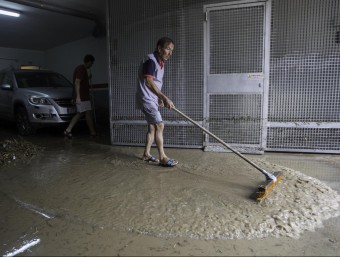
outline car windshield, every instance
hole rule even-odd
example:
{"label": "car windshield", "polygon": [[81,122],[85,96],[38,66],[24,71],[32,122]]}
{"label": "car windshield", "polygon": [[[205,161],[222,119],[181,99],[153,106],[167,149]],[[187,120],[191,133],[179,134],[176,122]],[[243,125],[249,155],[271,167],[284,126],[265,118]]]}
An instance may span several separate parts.
{"label": "car windshield", "polygon": [[57,73],[51,72],[39,72],[35,71],[33,72],[17,72],[15,73],[17,84],[19,88],[43,87],[72,87],[72,85],[66,78],[61,75]]}

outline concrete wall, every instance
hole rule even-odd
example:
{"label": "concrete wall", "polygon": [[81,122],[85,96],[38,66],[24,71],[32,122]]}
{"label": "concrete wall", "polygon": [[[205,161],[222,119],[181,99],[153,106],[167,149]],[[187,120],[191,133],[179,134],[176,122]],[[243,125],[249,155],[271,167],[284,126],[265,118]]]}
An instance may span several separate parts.
{"label": "concrete wall", "polygon": [[25,65],[29,64],[37,65],[41,67],[45,67],[45,56],[43,51],[28,50],[22,49],[8,48],[0,47],[0,70],[5,69],[11,67],[16,68],[20,68],[21,65]]}
{"label": "concrete wall", "polygon": [[8,48],[0,47],[0,69],[10,68],[8,67],[18,68],[22,65],[26,65],[30,64],[39,66],[44,69],[50,69],[60,73],[70,80],[72,80],[72,75],[74,68],[78,65],[83,63],[83,58],[87,53],[94,55],[96,59],[94,66],[92,68],[93,84],[104,84],[108,83],[108,68],[107,61],[106,38],[96,38],[91,37],[70,43],[45,51],[39,51],[23,49]]}
{"label": "concrete wall", "polygon": [[45,58],[46,68],[54,70],[62,74],[72,82],[73,71],[76,66],[83,63],[83,57],[87,54],[92,54],[96,59],[94,64],[91,69],[93,77],[92,84],[99,84],[108,83],[108,67],[107,62],[106,39],[102,38],[97,39],[97,38],[90,37],[84,39],[72,42],[49,50],[45,51]]}

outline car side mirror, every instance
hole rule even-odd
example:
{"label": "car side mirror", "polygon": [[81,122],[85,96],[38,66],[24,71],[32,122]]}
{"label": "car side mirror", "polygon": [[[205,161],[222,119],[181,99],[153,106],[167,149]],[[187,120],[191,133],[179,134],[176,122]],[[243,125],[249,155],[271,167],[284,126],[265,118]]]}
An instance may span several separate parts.
{"label": "car side mirror", "polygon": [[8,84],[3,84],[0,86],[1,90],[12,90],[12,86]]}

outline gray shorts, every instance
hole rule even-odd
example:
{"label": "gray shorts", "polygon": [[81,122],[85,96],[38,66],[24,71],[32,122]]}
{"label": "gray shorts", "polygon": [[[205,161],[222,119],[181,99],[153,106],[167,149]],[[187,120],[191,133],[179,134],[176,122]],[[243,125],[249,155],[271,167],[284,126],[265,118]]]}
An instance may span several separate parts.
{"label": "gray shorts", "polygon": [[143,106],[142,111],[145,115],[146,120],[148,124],[154,124],[163,122],[162,118],[157,106],[155,105],[149,105],[147,106]]}

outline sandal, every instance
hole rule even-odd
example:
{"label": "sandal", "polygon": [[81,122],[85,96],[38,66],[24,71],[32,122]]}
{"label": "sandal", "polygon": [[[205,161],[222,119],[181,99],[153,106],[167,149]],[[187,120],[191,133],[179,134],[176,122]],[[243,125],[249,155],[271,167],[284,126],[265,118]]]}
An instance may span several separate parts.
{"label": "sandal", "polygon": [[64,136],[68,138],[68,139],[72,139],[73,136],[72,133],[66,130],[64,132]]}
{"label": "sandal", "polygon": [[177,165],[178,163],[179,162],[173,159],[169,159],[166,163],[161,163],[160,161],[159,165],[165,167],[173,167]]}
{"label": "sandal", "polygon": [[150,157],[143,157],[143,161],[150,162],[158,162],[160,161],[156,158],[152,156]]}

